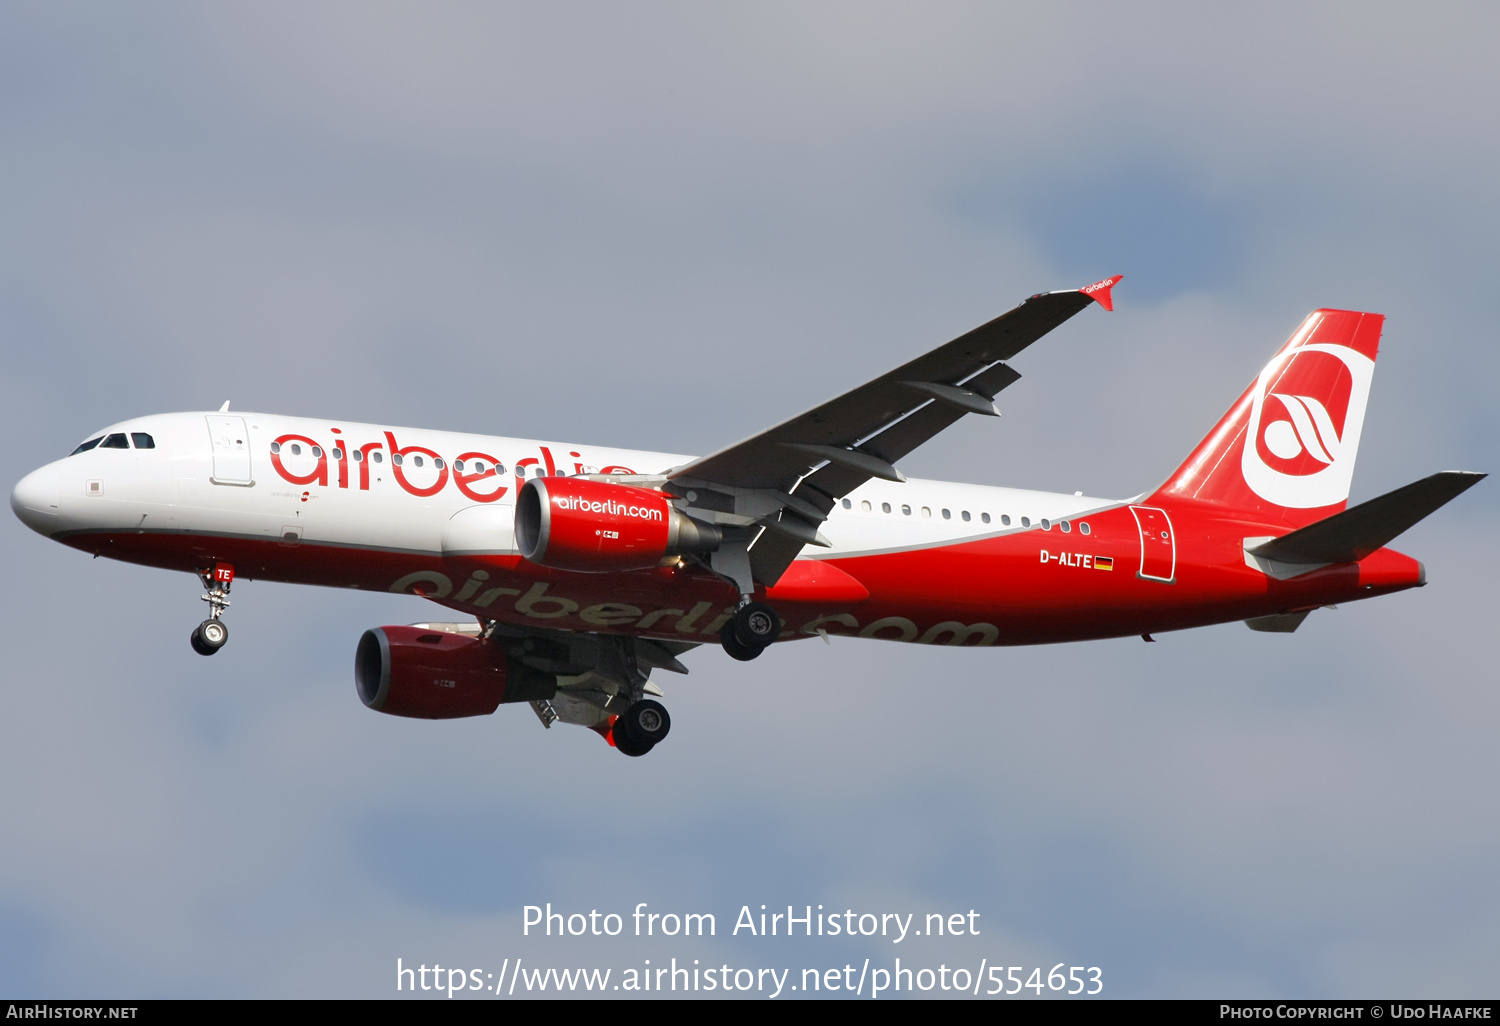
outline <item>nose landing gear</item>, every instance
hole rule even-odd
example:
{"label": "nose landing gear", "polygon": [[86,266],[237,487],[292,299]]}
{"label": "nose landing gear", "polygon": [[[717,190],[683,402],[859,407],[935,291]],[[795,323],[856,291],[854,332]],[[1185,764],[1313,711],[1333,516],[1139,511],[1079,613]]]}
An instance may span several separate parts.
{"label": "nose landing gear", "polygon": [[228,642],[228,627],[222,620],[223,611],[231,604],[227,597],[234,578],[234,567],[227,563],[216,563],[210,571],[198,574],[207,590],[201,599],[210,605],[210,617],[193,630],[190,639],[191,648],[200,655],[209,656],[214,654]]}

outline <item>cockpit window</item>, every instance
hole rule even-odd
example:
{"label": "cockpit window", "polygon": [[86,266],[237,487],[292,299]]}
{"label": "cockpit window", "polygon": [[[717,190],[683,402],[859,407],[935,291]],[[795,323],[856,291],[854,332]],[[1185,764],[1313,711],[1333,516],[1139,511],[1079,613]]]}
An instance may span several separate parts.
{"label": "cockpit window", "polygon": [[130,447],[125,433],[114,433],[107,436],[100,445],[100,448],[111,449],[127,449]]}
{"label": "cockpit window", "polygon": [[72,451],[69,455],[73,455],[93,449],[103,440],[103,436],[98,436],[82,443]]}
{"label": "cockpit window", "polygon": [[154,449],[154,439],[149,433],[139,432],[131,432],[131,439],[136,449]]}

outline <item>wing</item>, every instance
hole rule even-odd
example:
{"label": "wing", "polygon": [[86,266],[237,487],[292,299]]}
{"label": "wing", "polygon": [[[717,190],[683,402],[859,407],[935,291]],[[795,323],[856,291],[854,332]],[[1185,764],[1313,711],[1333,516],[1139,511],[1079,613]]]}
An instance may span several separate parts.
{"label": "wing", "polygon": [[745,592],[748,577],[764,585],[772,585],[806,544],[827,545],[816,530],[839,499],[873,477],[901,481],[895,462],[970,412],[996,416],[993,397],[1021,376],[1005,362],[1095,301],[1112,309],[1110,291],[1120,275],[1081,289],[1037,294],[1007,313],[886,374],[761,433],[668,472],[665,488],[678,496],[684,512],[729,527],[751,528],[740,555],[731,547],[713,556],[714,569],[738,581]]}

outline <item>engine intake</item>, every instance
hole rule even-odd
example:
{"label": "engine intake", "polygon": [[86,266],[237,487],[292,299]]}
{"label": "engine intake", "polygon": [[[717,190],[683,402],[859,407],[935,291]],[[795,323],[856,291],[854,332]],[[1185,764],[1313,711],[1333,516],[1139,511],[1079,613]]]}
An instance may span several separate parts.
{"label": "engine intake", "polygon": [[488,643],[474,637],[407,626],[386,626],[366,630],[357,647],[355,674],[358,693],[366,707],[389,714],[417,718],[443,719],[492,714],[503,699],[507,689],[507,659]]}
{"label": "engine intake", "polygon": [[609,572],[651,568],[668,557],[717,551],[723,538],[719,528],[682,514],[672,506],[668,496],[657,491],[579,478],[531,478],[521,490],[516,505],[515,535],[520,552],[529,562],[554,568],[590,572]]}

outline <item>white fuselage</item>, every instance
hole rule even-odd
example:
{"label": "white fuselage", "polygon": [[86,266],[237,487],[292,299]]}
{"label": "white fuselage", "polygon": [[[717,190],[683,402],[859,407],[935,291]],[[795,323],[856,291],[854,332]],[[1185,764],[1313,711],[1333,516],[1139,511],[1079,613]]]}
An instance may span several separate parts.
{"label": "white fuselage", "polygon": [[[12,504],[25,522],[47,536],[122,530],[216,535],[325,544],[361,550],[438,555],[458,543],[452,533],[467,529],[466,519],[488,535],[492,551],[513,551],[513,498],[526,477],[601,472],[658,474],[692,460],[688,455],[239,412],[167,414],[143,417],[113,425],[90,436],[150,434],[154,449],[92,449],[45,465],[16,485]],[[832,547],[815,553],[824,558],[926,546],[1000,534],[1118,504],[1108,499],[909,478],[905,484],[871,480],[836,505],[822,531]],[[467,454],[466,470],[479,461],[489,473],[462,490],[454,464]],[[221,433],[218,450],[209,427],[214,420],[239,429]],[[406,453],[401,468],[392,464],[391,440]],[[312,441],[282,442],[273,461],[272,442],[292,436]],[[454,519],[468,509],[484,514]]]}

